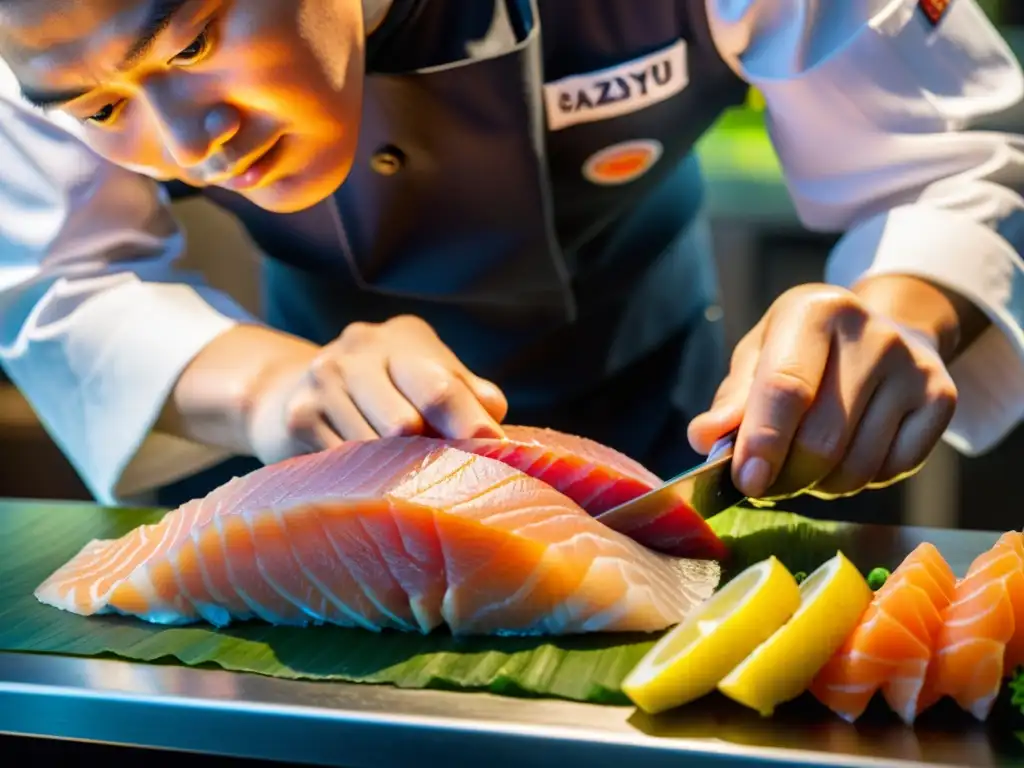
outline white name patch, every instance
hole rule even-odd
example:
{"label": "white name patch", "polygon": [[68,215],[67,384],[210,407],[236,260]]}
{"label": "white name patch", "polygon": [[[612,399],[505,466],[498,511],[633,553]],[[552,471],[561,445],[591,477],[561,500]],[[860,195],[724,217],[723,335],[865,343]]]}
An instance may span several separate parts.
{"label": "white name patch", "polygon": [[669,47],[644,57],[610,68],[582,75],[574,75],[544,85],[544,94],[549,130],[556,131],[578,124],[603,120],[638,111],[669,98],[681,92],[689,83],[686,41],[680,40]]}

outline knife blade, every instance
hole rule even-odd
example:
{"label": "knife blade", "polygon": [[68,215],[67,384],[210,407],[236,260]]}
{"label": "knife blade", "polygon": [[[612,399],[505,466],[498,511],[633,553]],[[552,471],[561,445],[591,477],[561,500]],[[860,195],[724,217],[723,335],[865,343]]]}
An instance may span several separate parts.
{"label": "knife blade", "polygon": [[666,511],[683,502],[696,511],[702,518],[707,519],[745,500],[745,496],[734,485],[731,478],[731,470],[736,431],[721,439],[714,445],[703,463],[680,474],[648,492],[602,513],[596,519],[619,530],[625,518],[654,520]]}

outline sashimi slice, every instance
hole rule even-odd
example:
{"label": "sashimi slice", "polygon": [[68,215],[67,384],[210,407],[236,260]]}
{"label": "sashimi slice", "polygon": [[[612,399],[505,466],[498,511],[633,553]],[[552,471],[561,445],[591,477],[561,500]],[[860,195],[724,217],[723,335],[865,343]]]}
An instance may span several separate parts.
{"label": "sashimi slice", "polygon": [[849,723],[861,716],[875,694],[888,681],[902,671],[911,677],[916,667],[924,677],[931,649],[907,624],[919,622],[918,615],[932,606],[926,592],[908,583],[901,589],[892,591],[873,602],[861,622],[838,651],[818,674],[810,687],[811,693],[822,703]]}
{"label": "sashimi slice", "polygon": [[92,542],[36,589],[40,602],[83,615],[121,612],[164,625],[206,621],[219,627],[244,618],[297,626],[316,624],[426,632],[445,624],[455,634],[560,634],[605,631],[656,631],[681,621],[691,608],[710,596],[720,579],[717,562],[686,560],[656,553],[603,525],[554,488],[503,463],[449,447],[439,440],[411,437],[356,443],[262,468],[113,541]]}
{"label": "sashimi slice", "polygon": [[[887,591],[900,589],[909,584],[928,594],[930,605],[918,601],[916,615],[903,617],[907,626],[932,652],[942,624],[941,612],[951,601],[955,593],[956,576],[934,545],[926,542],[918,546],[898,567],[879,591],[883,596]],[[920,702],[930,658],[923,662],[916,657],[900,663],[881,687],[883,697],[890,708],[908,725],[912,724],[921,710]]]}
{"label": "sashimi slice", "polygon": [[680,497],[653,516],[603,514],[661,485],[662,480],[637,462],[613,449],[588,439],[541,428],[506,426],[506,439],[477,439],[448,441],[455,447],[500,461],[546,482],[570,498],[606,525],[657,551],[679,556],[722,560],[728,555],[725,546],[703,518]]}
{"label": "sashimi slice", "polygon": [[943,625],[937,637],[934,655],[928,670],[920,705],[922,711],[945,696],[952,698],[963,709],[982,721],[987,718],[998,695],[1003,681],[1024,659],[1024,541],[1019,533],[1011,532],[1001,537],[997,544],[974,560],[964,579],[957,584],[954,598],[943,614]]}
{"label": "sashimi slice", "polygon": [[955,576],[934,545],[922,543],[906,558],[877,592],[859,625],[812,683],[811,692],[820,701],[850,723],[861,716],[875,694],[880,690],[888,705],[909,725],[920,711],[918,706],[936,636],[942,629],[941,612],[954,592]]}

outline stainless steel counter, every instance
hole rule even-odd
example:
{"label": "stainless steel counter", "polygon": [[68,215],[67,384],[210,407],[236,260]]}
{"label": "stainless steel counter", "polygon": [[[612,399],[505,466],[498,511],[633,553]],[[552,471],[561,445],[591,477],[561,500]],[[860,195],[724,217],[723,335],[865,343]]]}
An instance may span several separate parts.
{"label": "stainless steel counter", "polygon": [[296,682],[221,672],[119,662],[0,654],[0,731],[353,768],[417,765],[566,767],[568,761],[594,768],[677,766],[691,759],[705,765],[794,765],[863,766],[960,765],[975,768],[1007,764],[1011,756],[994,737],[965,718],[908,729],[887,722],[854,728],[811,707],[764,721],[722,701],[710,700],[667,717],[649,718],[628,708],[429,691],[405,691],[384,687]]}
{"label": "stainless steel counter", "polygon": [[[899,725],[883,708],[850,727],[810,700],[784,708],[767,720],[715,696],[668,715],[649,718],[631,708],[595,706],[548,700],[532,701],[481,694],[399,690],[390,687],[289,681],[216,671],[105,660],[0,653],[0,733],[98,741],[126,745],[355,768],[387,768],[407,765],[564,767],[571,760],[596,768],[679,766],[682,759],[700,765],[786,765],[873,766],[956,765],[974,768],[1024,763],[1024,746],[1013,736],[1014,720],[980,725],[950,706],[928,713],[913,730]],[[843,550],[857,563],[891,562],[926,539],[936,544],[959,573],[997,538],[995,533],[864,526]]]}

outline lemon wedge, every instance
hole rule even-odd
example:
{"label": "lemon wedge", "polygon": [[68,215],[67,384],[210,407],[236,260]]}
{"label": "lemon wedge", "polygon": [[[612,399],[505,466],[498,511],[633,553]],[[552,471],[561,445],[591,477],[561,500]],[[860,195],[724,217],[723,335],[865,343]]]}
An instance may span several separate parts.
{"label": "lemon wedge", "polygon": [[872,591],[860,571],[839,551],[835,556],[809,575],[800,587],[800,606],[790,619],[759,646],[718,684],[718,689],[725,695],[765,716],[771,715],[776,706],[797,697],[809,687],[814,677],[833,655],[856,626],[872,600]]}
{"label": "lemon wedge", "polygon": [[711,692],[723,677],[784,623],[800,606],[800,590],[790,572],[774,556],[744,570],[689,615],[657,643],[623,681],[623,690],[637,706],[649,713],[657,713],[689,702]]}

